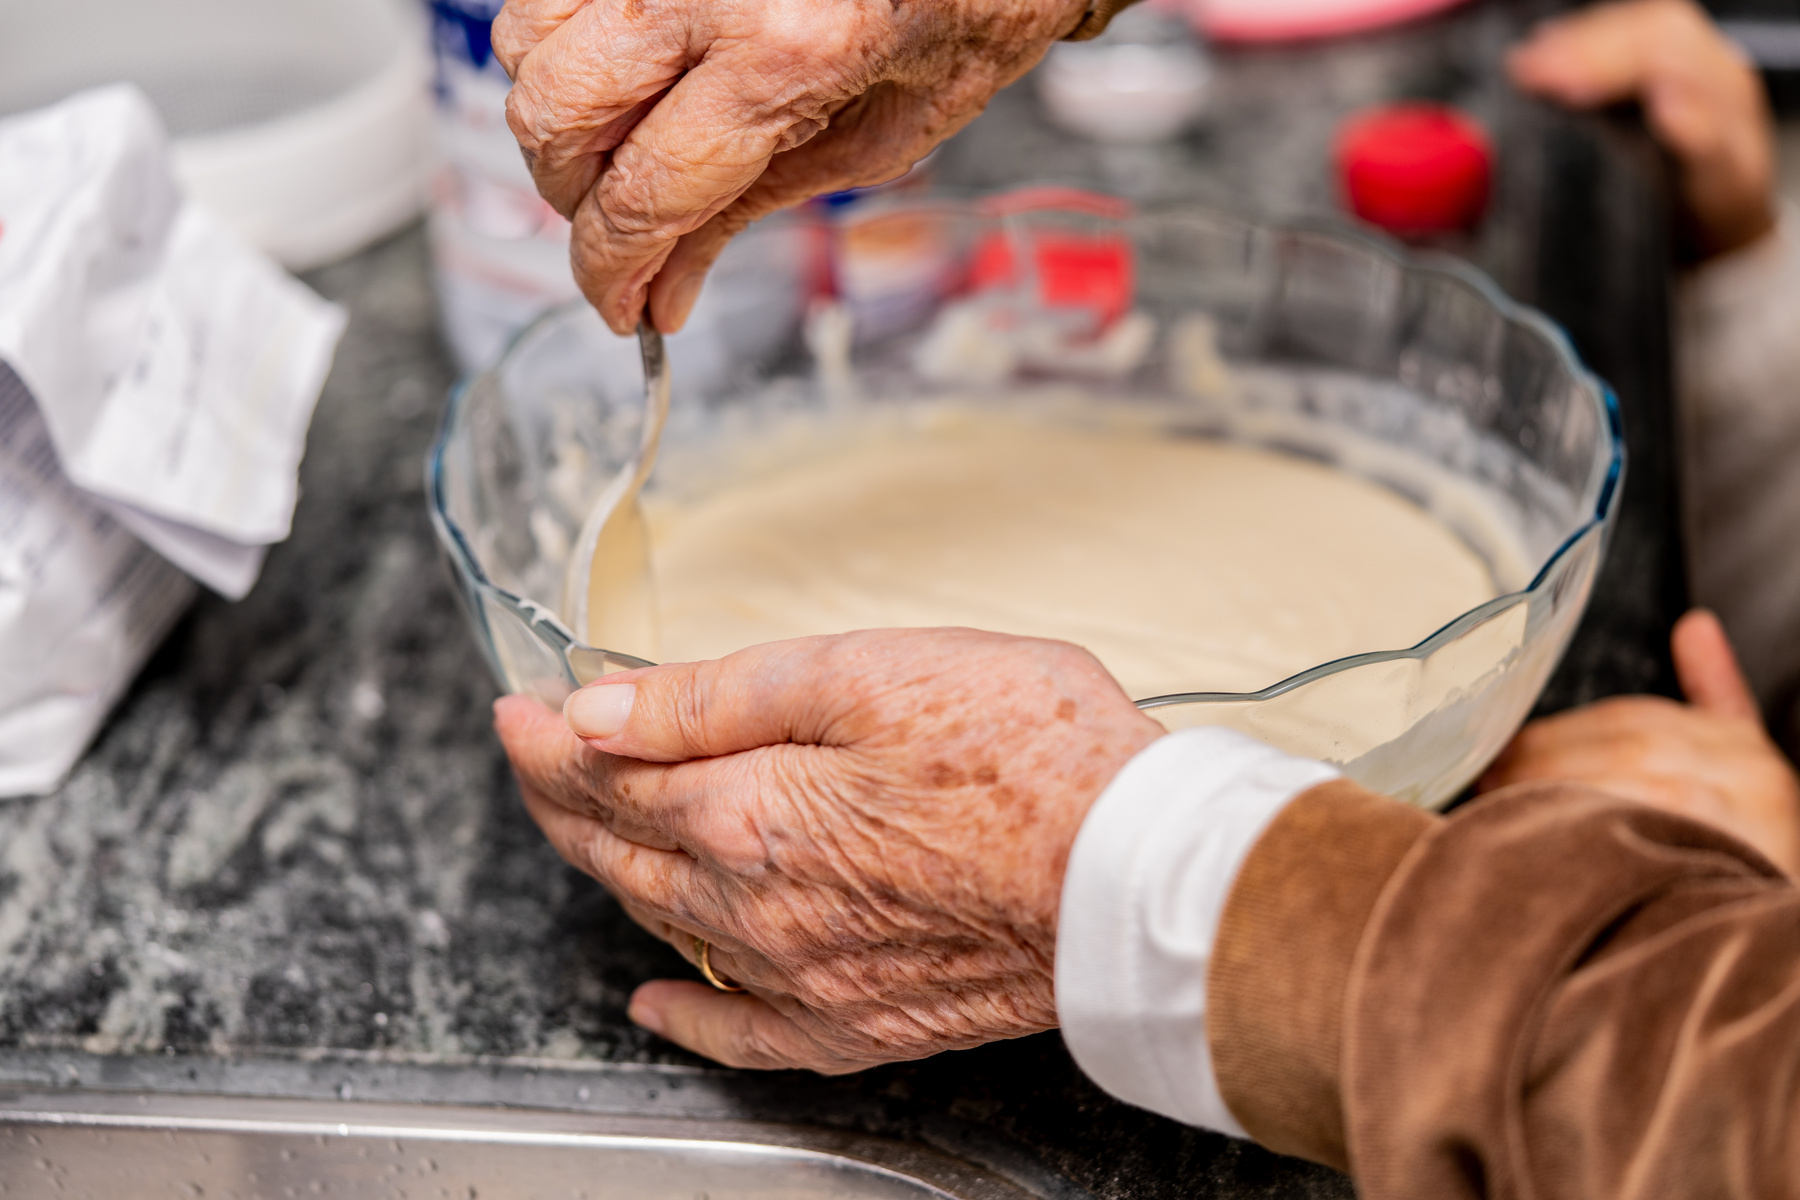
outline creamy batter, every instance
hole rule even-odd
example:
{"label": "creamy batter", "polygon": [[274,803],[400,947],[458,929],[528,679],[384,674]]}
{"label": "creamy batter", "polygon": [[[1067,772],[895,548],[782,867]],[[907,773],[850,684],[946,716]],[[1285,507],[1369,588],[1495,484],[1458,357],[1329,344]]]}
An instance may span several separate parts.
{"label": "creamy batter", "polygon": [[1255,691],[1308,667],[1353,653],[1408,647],[1497,592],[1484,561],[1426,512],[1389,490],[1313,462],[1240,445],[1140,431],[1079,429],[989,417],[953,417],[841,439],[824,451],[782,459],[764,448],[761,467],[709,487],[669,490],[646,498],[664,661],[710,658],[766,640],[878,627],[959,625],[1073,641],[1095,653],[1135,699],[1184,691]]}

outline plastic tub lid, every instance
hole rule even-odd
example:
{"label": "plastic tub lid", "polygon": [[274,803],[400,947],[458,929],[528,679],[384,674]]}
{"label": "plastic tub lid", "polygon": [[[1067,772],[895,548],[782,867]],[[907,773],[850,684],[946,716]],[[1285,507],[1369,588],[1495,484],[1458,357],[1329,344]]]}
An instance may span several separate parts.
{"label": "plastic tub lid", "polygon": [[1450,232],[1468,228],[1478,221],[1487,204],[1493,151],[1486,133],[1474,119],[1455,109],[1436,104],[1412,103],[1370,109],[1349,117],[1339,132],[1335,154],[1346,205],[1360,218],[1401,236]]}

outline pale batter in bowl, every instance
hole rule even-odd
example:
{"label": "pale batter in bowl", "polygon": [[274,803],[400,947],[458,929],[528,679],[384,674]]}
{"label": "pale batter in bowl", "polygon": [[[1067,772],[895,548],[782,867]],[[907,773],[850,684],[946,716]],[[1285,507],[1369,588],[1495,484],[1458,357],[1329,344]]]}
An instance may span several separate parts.
{"label": "pale batter in bowl", "polygon": [[1406,648],[1499,593],[1486,563],[1449,529],[1402,495],[1331,467],[1255,447],[1146,429],[1070,427],[1001,416],[939,411],[926,419],[839,429],[808,442],[789,433],[739,450],[729,470],[715,460],[646,500],[664,661],[710,658],[768,640],[877,627],[958,625],[1072,641],[1095,653],[1134,698],[1189,692],[1250,692],[1329,660],[1372,650]]}

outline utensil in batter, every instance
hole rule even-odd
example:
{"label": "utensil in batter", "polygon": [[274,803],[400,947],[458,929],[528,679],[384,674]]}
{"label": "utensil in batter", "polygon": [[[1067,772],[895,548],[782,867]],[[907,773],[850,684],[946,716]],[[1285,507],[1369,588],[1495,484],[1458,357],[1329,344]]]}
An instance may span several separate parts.
{"label": "utensil in batter", "polygon": [[593,645],[643,647],[654,658],[659,639],[650,563],[648,532],[637,497],[653,468],[670,405],[670,379],[668,359],[661,334],[645,320],[637,327],[646,397],[638,450],[631,464],[611,482],[590,511],[577,538],[566,576],[563,610],[572,626]]}

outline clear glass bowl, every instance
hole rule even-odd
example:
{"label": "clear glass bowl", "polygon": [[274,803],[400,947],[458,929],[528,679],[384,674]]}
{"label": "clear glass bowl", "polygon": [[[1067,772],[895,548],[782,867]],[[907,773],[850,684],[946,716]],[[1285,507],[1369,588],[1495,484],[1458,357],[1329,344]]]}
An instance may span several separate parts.
{"label": "clear glass bowl", "polygon": [[[1625,460],[1616,405],[1607,387],[1580,365],[1559,329],[1459,263],[1422,258],[1363,235],[1323,227],[1265,226],[1199,208],[1131,214],[1110,199],[1036,190],[974,204],[899,202],[782,219],[754,228],[729,247],[686,330],[668,341],[675,388],[664,453],[745,436],[776,417],[971,395],[1046,413],[1129,406],[1181,434],[1240,440],[1310,457],[1393,488],[1426,507],[1485,560],[1501,594],[1409,647],[1373,646],[1247,693],[1189,692],[1138,699],[1165,726],[1226,725],[1336,765],[1364,784],[1426,807],[1446,804],[1506,745],[1548,679],[1582,613],[1614,519]],[[564,619],[569,550],[595,499],[633,466],[646,401],[638,350],[580,304],[549,313],[519,336],[496,367],[455,389],[427,468],[430,510],[480,641],[501,686],[558,701],[571,687],[654,658],[653,636],[630,624],[577,634]],[[968,331],[1014,329],[998,341]],[[620,570],[648,576],[648,559]]]}

